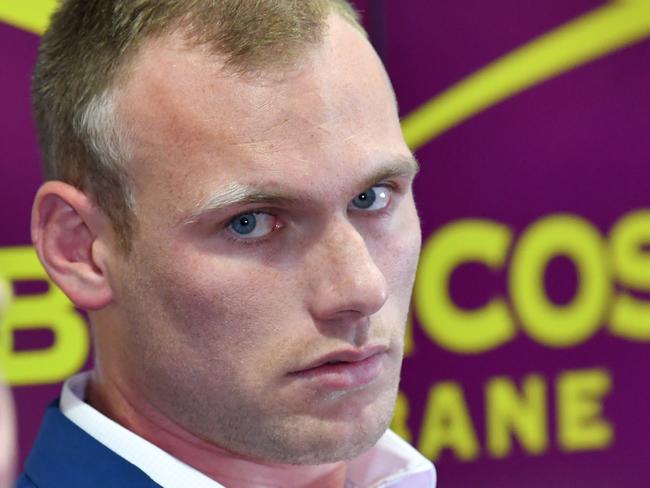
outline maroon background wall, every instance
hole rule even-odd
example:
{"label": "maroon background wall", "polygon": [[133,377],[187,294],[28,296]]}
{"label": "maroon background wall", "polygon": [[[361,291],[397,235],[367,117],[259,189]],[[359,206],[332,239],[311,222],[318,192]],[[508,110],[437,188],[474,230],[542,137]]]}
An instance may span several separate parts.
{"label": "maroon background wall", "polygon": [[[415,186],[425,242],[414,298],[412,328],[394,427],[437,463],[440,487],[646,486],[650,475],[648,447],[650,394],[645,382],[650,363],[650,113],[650,2],[645,0],[610,2],[583,0],[548,2],[516,0],[436,2],[413,0],[406,2],[359,2],[395,86],[406,134],[423,167]],[[87,364],[88,338],[79,331],[79,315],[38,281],[46,278],[39,270],[21,273],[30,266],[28,225],[31,201],[41,179],[28,95],[29,79],[39,38],[35,35],[0,22],[0,126],[0,278],[13,282],[15,297],[0,334],[0,360],[14,386],[19,420],[21,459],[33,441],[43,409],[61,388],[57,380]],[[534,50],[494,77],[483,76],[516,49],[532,44],[559,46],[550,57]],[[412,114],[435,97],[434,111],[416,120]],[[577,31],[577,41],[563,43],[546,35],[560,30],[570,41]],[[469,79],[476,83],[466,92],[453,91]],[[433,119],[438,129],[426,132]]]}

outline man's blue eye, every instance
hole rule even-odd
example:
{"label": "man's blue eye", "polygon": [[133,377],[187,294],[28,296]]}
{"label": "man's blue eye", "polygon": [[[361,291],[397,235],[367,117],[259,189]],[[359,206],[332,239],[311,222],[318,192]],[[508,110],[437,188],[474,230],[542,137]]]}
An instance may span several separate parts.
{"label": "man's blue eye", "polygon": [[227,228],[230,233],[241,240],[252,240],[264,237],[281,227],[279,221],[274,215],[264,212],[252,212],[239,215],[233,218],[229,223]]}
{"label": "man's blue eye", "polygon": [[255,214],[251,214],[242,215],[237,217],[231,221],[231,227],[236,234],[246,235],[250,234],[255,228],[257,224],[257,220]]}
{"label": "man's blue eye", "polygon": [[353,204],[357,207],[361,209],[367,209],[372,206],[376,199],[376,195],[374,190],[375,189],[371,188],[366,191],[356,196],[353,200]]}
{"label": "man's blue eye", "polygon": [[390,202],[391,192],[389,187],[378,185],[370,188],[356,196],[351,202],[352,209],[359,210],[373,211],[380,210],[388,206]]}

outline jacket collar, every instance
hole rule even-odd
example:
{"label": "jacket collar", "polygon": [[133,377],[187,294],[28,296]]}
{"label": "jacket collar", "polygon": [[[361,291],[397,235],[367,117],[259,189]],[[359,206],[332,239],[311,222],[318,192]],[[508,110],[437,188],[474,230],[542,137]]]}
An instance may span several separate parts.
{"label": "jacket collar", "polygon": [[117,486],[136,488],[161,488],[142,471],[126,461],[98,442],[69,420],[61,413],[57,400],[48,407],[38,436],[25,465],[25,474],[40,488],[73,488],[78,487],[111,488]]}

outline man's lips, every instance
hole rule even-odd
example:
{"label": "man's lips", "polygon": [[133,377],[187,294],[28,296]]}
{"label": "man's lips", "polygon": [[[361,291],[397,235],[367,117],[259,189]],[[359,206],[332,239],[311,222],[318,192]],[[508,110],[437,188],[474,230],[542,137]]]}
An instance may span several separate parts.
{"label": "man's lips", "polygon": [[369,345],[361,348],[340,350],[329,353],[322,356],[289,374],[290,377],[315,382],[319,386],[331,389],[349,389],[363,386],[371,382],[381,373],[384,359],[389,348],[385,345]]}

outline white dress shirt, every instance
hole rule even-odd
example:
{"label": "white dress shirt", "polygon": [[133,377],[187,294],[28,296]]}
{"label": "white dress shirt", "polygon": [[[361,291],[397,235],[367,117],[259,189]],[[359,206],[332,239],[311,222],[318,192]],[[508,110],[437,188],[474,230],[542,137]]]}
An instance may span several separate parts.
{"label": "white dress shirt", "polygon": [[[220,484],[105,416],[84,401],[86,387],[90,373],[85,372],[68,379],[63,387],[60,403],[61,412],[71,421],[99,442],[148,475],[151,479],[164,488],[226,488]],[[348,462],[347,478],[345,488],[436,488],[436,473],[433,464],[389,429],[371,450]]]}

